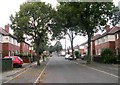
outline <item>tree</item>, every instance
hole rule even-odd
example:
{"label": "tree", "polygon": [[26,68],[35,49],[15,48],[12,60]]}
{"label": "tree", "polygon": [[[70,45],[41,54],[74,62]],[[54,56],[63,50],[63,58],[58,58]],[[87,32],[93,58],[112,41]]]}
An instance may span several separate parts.
{"label": "tree", "polygon": [[55,51],[55,47],[54,46],[50,46],[49,49],[50,54],[51,53]]}
{"label": "tree", "polygon": [[72,11],[72,9],[73,7],[68,6],[67,3],[60,3],[60,4],[57,8],[56,14],[52,21],[53,21],[52,28],[53,33],[53,37],[57,37],[59,39],[60,37],[60,39],[64,37],[62,36],[68,35],[70,40],[72,52],[73,57],[74,59],[74,52],[73,45],[73,41],[76,35],[76,31],[74,30],[77,30],[78,27],[75,25],[78,23],[75,23],[75,19],[76,19]]}
{"label": "tree", "polygon": [[37,65],[40,65],[40,62],[39,61],[41,53],[45,50],[44,49],[43,47],[47,44],[48,38],[47,34],[49,33],[50,29],[48,26],[49,20],[50,22],[52,12],[52,8],[51,5],[47,4],[46,4],[43,2],[37,2],[39,3],[31,2],[33,3],[28,2],[23,4],[20,7],[20,11],[16,13],[15,18],[12,14],[10,18],[10,19],[12,23],[11,26],[11,27],[14,31],[14,35],[16,35],[19,42],[21,42],[25,40],[27,35],[28,36],[29,36],[33,41],[35,48],[35,50],[37,54],[38,59],[37,60]]}
{"label": "tree", "polygon": [[115,7],[113,4],[113,2],[90,2],[88,3],[75,3],[71,4],[71,6],[75,7],[73,11],[75,10],[76,11],[76,15],[78,20],[76,21],[79,21],[79,27],[81,27],[79,31],[81,33],[85,35],[87,35],[88,39],[88,52],[87,54],[88,58],[88,62],[92,61],[91,60],[91,39],[95,32],[97,32],[99,30],[104,30],[100,27],[103,26],[107,25],[108,21],[111,20],[112,22],[113,15],[115,14],[113,14],[115,10],[114,11]]}
{"label": "tree", "polygon": [[[94,34],[96,32],[99,30],[104,30],[100,27],[103,26],[105,26],[108,22],[109,20],[113,21],[113,18],[115,6],[114,7],[113,2],[88,2],[90,3],[86,2],[71,2],[73,3],[67,2],[61,2],[57,9],[57,18],[55,20],[56,23],[53,24],[59,23],[57,25],[57,27],[61,28],[59,31],[58,29],[56,33],[60,34],[61,33],[67,33],[67,30],[69,30],[75,33],[76,34],[85,35],[83,36],[87,35],[88,39],[88,52],[87,54],[88,58],[88,62],[92,61],[91,60],[91,38]],[[73,48],[72,49],[73,51]]]}
{"label": "tree", "polygon": [[[62,50],[62,46],[60,42],[61,41],[57,41],[55,45],[54,46],[54,47],[57,52],[57,54]],[[58,56],[59,56],[59,55],[58,54]]]}

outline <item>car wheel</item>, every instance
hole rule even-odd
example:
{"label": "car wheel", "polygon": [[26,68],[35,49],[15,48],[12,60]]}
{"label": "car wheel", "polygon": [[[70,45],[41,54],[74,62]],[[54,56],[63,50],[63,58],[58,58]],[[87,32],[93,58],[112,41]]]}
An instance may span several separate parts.
{"label": "car wheel", "polygon": [[18,64],[14,64],[13,67],[18,68],[20,66]]}

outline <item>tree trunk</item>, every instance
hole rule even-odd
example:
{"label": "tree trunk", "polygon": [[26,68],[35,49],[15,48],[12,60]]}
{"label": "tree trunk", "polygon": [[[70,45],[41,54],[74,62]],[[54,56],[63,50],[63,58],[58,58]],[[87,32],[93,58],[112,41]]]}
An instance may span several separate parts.
{"label": "tree trunk", "polygon": [[40,66],[40,62],[39,59],[40,61],[40,56],[38,54],[37,56],[37,65]]}
{"label": "tree trunk", "polygon": [[88,46],[87,57],[88,57],[87,60],[88,63],[91,63],[91,34],[88,33]]}
{"label": "tree trunk", "polygon": [[40,60],[39,49],[39,44],[37,48],[36,47],[37,59],[37,65],[40,65]]}
{"label": "tree trunk", "polygon": [[73,42],[73,38],[74,40],[73,35],[73,31],[72,33],[71,40],[71,44],[72,54],[73,60],[74,58],[74,53]]}

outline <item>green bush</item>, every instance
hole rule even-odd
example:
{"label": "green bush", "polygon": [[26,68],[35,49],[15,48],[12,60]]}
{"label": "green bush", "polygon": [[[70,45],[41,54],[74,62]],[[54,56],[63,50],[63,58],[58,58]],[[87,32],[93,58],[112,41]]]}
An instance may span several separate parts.
{"label": "green bush", "polygon": [[120,64],[120,53],[116,56],[117,60],[117,63]]}
{"label": "green bush", "polygon": [[101,55],[102,59],[104,63],[116,63],[116,56],[115,58],[114,54],[111,49],[107,48],[106,48],[102,50]]}
{"label": "green bush", "polygon": [[24,57],[30,57],[32,55],[28,54],[29,55],[25,54],[27,55],[21,54],[17,54],[19,55],[15,55],[21,57],[21,58]]}
{"label": "green bush", "polygon": [[80,54],[79,51],[75,51],[75,54],[76,58],[79,58]]}

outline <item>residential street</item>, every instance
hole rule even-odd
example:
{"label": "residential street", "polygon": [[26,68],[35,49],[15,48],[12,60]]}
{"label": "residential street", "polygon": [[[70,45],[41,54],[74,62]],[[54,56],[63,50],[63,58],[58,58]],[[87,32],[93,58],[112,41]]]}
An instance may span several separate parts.
{"label": "residential street", "polygon": [[101,66],[101,68],[99,64],[99,66],[94,65],[90,65],[88,66],[84,64],[71,61],[63,59],[65,58],[63,57],[56,57],[56,53],[50,60],[48,65],[44,73],[45,73],[45,74],[44,78],[40,81],[43,83],[117,83],[118,81],[118,75],[117,77],[118,72],[117,65],[115,69],[115,66],[113,66],[114,68],[112,69],[110,65],[106,66],[106,69],[105,66]]}
{"label": "residential street", "polygon": [[3,78],[4,82],[9,85],[11,83],[19,83],[17,84],[24,83],[34,84],[37,83],[118,83],[118,67],[117,65],[103,64],[94,63],[90,65],[85,64],[85,62],[80,60],[75,61],[65,60],[65,58],[60,56],[59,58],[55,52],[52,57],[49,58],[49,61],[43,62],[42,62],[41,66],[36,66],[35,62],[34,64],[33,64],[28,68],[17,75],[12,79],[5,81],[4,76]]}

